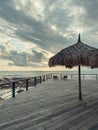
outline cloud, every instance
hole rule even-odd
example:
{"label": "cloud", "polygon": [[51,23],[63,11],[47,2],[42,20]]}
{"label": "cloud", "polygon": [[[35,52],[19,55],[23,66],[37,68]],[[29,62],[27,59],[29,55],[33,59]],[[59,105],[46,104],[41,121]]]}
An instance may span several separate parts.
{"label": "cloud", "polygon": [[[16,50],[9,50],[9,52],[7,52],[6,48],[4,46],[0,46],[1,47],[3,48],[2,51],[0,58],[5,60],[9,61],[8,65],[11,66],[26,66],[24,67],[29,66],[35,67],[36,64],[36,67],[45,66],[46,66],[46,63],[45,62],[47,58],[48,53],[44,52],[45,51],[40,52],[35,50],[32,50],[32,53],[24,52],[19,52]],[[3,52],[4,49],[4,54]]]}
{"label": "cloud", "polygon": [[[4,15],[1,15],[1,17],[9,22],[10,22],[10,27],[12,23],[13,27],[12,25],[12,33],[11,38],[13,34],[14,38],[15,37],[27,42],[30,41],[34,43],[40,47],[46,50],[47,50],[47,48],[51,50],[52,46],[57,46],[57,48],[61,45],[62,47],[66,40],[68,39],[65,39],[58,31],[57,33],[52,31],[50,28],[50,27],[52,24],[52,23],[50,24],[46,22],[46,20],[42,22],[40,17],[40,21],[36,20],[33,16],[33,14],[31,18],[31,15],[28,15],[27,14],[28,10],[25,10],[28,8],[24,6],[24,9],[20,9],[23,11],[18,11],[13,8],[13,5],[7,3],[3,3],[3,5],[5,8],[6,12],[8,12],[7,16],[7,17]],[[10,18],[8,15],[8,14],[10,14]],[[2,14],[3,10],[3,8],[1,13]],[[48,18],[47,20],[49,20],[49,16]],[[17,27],[16,28],[16,29],[13,28]],[[28,13],[29,14],[30,14],[30,12]]]}
{"label": "cloud", "polygon": [[2,45],[0,45],[0,53],[3,54],[5,53],[6,47]]}
{"label": "cloud", "polygon": [[96,0],[91,0],[87,1],[83,0],[82,1],[78,0],[59,0],[55,1],[51,0],[44,0],[46,1],[40,0],[22,0],[24,1],[16,0],[0,0],[0,37],[1,35],[0,44],[0,54],[1,54],[0,58],[3,59],[9,60],[9,65],[12,66],[45,66],[48,61],[49,57],[57,52],[61,49],[70,45],[76,42],[77,40],[77,36],[79,32],[82,34],[83,40],[89,44],[89,45],[93,45],[93,43],[96,48],[97,47],[98,37],[97,39],[98,31],[98,23],[97,25],[98,17],[97,18],[98,11],[97,7],[98,5],[98,1]]}

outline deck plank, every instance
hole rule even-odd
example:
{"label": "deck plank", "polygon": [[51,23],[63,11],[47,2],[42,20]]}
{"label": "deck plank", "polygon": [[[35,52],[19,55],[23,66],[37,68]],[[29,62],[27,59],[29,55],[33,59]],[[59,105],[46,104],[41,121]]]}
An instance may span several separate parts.
{"label": "deck plank", "polygon": [[0,130],[80,130],[78,129],[83,130],[81,129],[88,130],[88,129],[92,130],[97,127],[98,119],[98,82],[97,80],[89,81],[91,80],[86,80],[82,81],[82,86],[83,100],[81,101],[78,100],[78,82],[75,80],[62,80],[58,79],[60,80],[49,80],[35,87],[30,88],[29,91],[25,91],[20,94],[16,95],[15,99],[11,98],[4,101],[0,104]]}

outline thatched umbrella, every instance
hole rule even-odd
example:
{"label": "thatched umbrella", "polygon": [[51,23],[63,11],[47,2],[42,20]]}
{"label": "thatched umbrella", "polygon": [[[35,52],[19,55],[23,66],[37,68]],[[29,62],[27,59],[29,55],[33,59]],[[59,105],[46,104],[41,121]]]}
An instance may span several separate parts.
{"label": "thatched umbrella", "polygon": [[[80,35],[81,34],[79,34],[77,43],[74,44],[62,50],[55,55],[49,59],[49,64],[48,62],[49,67],[60,65],[61,67],[62,65],[68,68],[73,68],[73,67],[78,65],[78,69],[79,81],[79,100],[82,100],[81,84],[81,69],[80,65],[86,66],[90,66],[91,68],[98,67],[98,62],[97,58],[98,50],[95,48],[87,45],[81,42]],[[96,55],[95,53],[96,51]]]}

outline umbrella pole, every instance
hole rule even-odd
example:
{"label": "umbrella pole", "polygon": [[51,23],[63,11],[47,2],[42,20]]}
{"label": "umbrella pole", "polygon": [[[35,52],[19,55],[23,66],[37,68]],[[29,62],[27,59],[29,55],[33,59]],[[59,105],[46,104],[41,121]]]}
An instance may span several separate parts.
{"label": "umbrella pole", "polygon": [[79,100],[82,100],[82,96],[81,87],[81,68],[79,64],[78,67],[78,71],[79,83]]}

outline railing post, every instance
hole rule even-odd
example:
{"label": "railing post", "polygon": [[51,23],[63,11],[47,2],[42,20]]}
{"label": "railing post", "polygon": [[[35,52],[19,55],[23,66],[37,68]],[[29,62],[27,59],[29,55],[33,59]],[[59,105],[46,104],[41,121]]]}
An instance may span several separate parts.
{"label": "railing post", "polygon": [[34,86],[36,86],[36,77],[34,77]]}
{"label": "railing post", "polygon": [[51,75],[49,73],[49,81],[51,79]]}
{"label": "railing post", "polygon": [[41,80],[42,79],[40,75],[40,83],[40,85],[42,81]]}
{"label": "railing post", "polygon": [[73,75],[71,73],[71,79],[73,79]]}
{"label": "railing post", "polygon": [[60,79],[64,79],[62,77],[62,74],[60,74]]}
{"label": "railing post", "polygon": [[97,73],[96,75],[96,81],[97,79]]}
{"label": "railing post", "polygon": [[28,79],[26,79],[26,91],[28,91]]}
{"label": "railing post", "polygon": [[51,79],[51,74],[49,74],[49,79]]}
{"label": "railing post", "polygon": [[43,81],[45,81],[45,75],[43,75]]}
{"label": "railing post", "polygon": [[48,79],[48,73],[47,75],[47,81]]}
{"label": "railing post", "polygon": [[46,75],[46,81],[47,79],[47,73]]}
{"label": "railing post", "polygon": [[51,74],[51,80],[52,78],[52,72]]}
{"label": "railing post", "polygon": [[85,79],[85,75],[83,73],[83,81]]}
{"label": "railing post", "polygon": [[15,98],[15,82],[12,82],[12,98]]}
{"label": "railing post", "polygon": [[47,78],[48,78],[49,81],[49,73]]}

